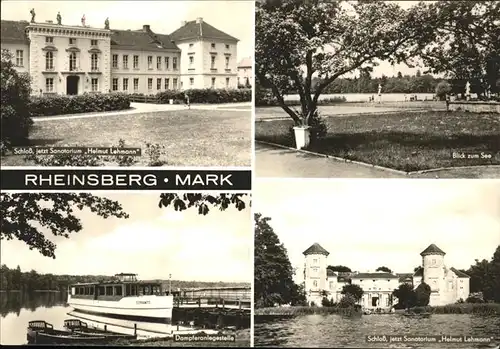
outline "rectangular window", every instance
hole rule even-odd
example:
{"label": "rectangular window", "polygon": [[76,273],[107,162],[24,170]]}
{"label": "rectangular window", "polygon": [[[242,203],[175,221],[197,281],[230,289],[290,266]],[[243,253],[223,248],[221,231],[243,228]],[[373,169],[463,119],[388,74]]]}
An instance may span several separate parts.
{"label": "rectangular window", "polygon": [[72,45],[76,45],[76,38],[69,38],[69,44]]}
{"label": "rectangular window", "polygon": [[128,91],[128,78],[123,78],[123,91]]}
{"label": "rectangular window", "polygon": [[177,70],[177,57],[173,57],[172,62],[173,70]]}
{"label": "rectangular window", "polygon": [[139,79],[138,78],[134,78],[133,83],[133,85],[134,91],[138,91],[139,81]]}
{"label": "rectangular window", "polygon": [[172,87],[174,90],[178,88],[178,80],[177,78],[173,78],[173,83]]}
{"label": "rectangular window", "polygon": [[52,43],[53,43],[53,37],[47,37],[46,36],[45,41],[47,44]]}
{"label": "rectangular window", "polygon": [[53,92],[54,90],[54,79],[52,78],[47,78],[46,81],[46,92]]}
{"label": "rectangular window", "polygon": [[192,48],[193,47],[193,43],[190,43],[189,46],[189,48]]}
{"label": "rectangular window", "polygon": [[118,56],[117,54],[113,54],[112,57],[112,68],[118,68]]}
{"label": "rectangular window", "polygon": [[91,71],[98,71],[98,55],[95,53],[91,55]]}
{"label": "rectangular window", "polygon": [[230,78],[226,78],[226,88],[229,88],[230,80]]}
{"label": "rectangular window", "polygon": [[139,67],[139,57],[138,55],[134,55],[133,58],[133,67],[134,69],[138,69]]}
{"label": "rectangular window", "polygon": [[225,59],[225,68],[228,69],[229,69],[230,57],[226,56]]}
{"label": "rectangular window", "polygon": [[153,64],[152,66],[153,62],[152,64],[153,61],[153,57],[152,56],[148,56],[148,69],[153,69]]}
{"label": "rectangular window", "polygon": [[216,57],[217,56],[213,55],[211,57],[211,69],[215,69]]}
{"label": "rectangular window", "polygon": [[113,286],[106,286],[106,296],[112,296],[113,294]]}
{"label": "rectangular window", "polygon": [[23,50],[16,50],[16,66],[21,67],[24,65],[23,62]]}
{"label": "rectangular window", "polygon": [[72,52],[69,57],[69,67],[70,71],[75,71],[77,70],[76,59],[76,53],[74,52]]}
{"label": "rectangular window", "polygon": [[91,81],[91,88],[93,92],[97,92],[98,90],[98,79],[96,78],[92,78]]}
{"label": "rectangular window", "polygon": [[230,49],[230,45],[226,44],[225,46],[228,51]]}
{"label": "rectangular window", "polygon": [[50,51],[46,53],[46,70],[50,71],[54,69],[54,65],[53,52]]}
{"label": "rectangular window", "polygon": [[193,86],[194,84],[194,78],[190,78],[190,86]]}
{"label": "rectangular window", "polygon": [[122,296],[122,286],[115,286],[115,295],[118,296]]}
{"label": "rectangular window", "polygon": [[169,78],[165,78],[164,83],[164,89],[167,90],[169,89]]}
{"label": "rectangular window", "polygon": [[157,78],[157,90],[161,90],[161,80],[162,80],[161,78]]}
{"label": "rectangular window", "polygon": [[165,70],[168,70],[169,68],[169,57],[165,57],[164,59],[165,63]]}
{"label": "rectangular window", "polygon": [[152,89],[153,80],[152,78],[148,78],[148,90],[151,91]]}
{"label": "rectangular window", "polygon": [[161,57],[157,57],[157,69],[160,70],[161,70],[161,65],[162,61]]}
{"label": "rectangular window", "polygon": [[128,69],[128,55],[123,55],[123,69]]}
{"label": "rectangular window", "polygon": [[211,82],[211,87],[214,88],[215,88],[216,78],[214,77],[212,77]]}
{"label": "rectangular window", "polygon": [[112,87],[113,91],[118,91],[118,78],[113,78],[112,83]]}
{"label": "rectangular window", "polygon": [[194,63],[194,57],[193,56],[189,56],[189,64],[191,67]]}
{"label": "rectangular window", "polygon": [[211,43],[211,49],[215,49],[216,48],[216,44],[215,43]]}
{"label": "rectangular window", "polygon": [[92,39],[91,42],[91,46],[98,46],[98,40]]}

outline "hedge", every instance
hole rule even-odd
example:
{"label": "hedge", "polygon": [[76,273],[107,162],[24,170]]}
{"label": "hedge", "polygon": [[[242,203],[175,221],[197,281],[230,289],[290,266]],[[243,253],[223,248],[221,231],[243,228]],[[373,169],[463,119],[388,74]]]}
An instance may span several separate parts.
{"label": "hedge", "polygon": [[129,109],[130,107],[130,98],[125,94],[118,93],[106,94],[97,93],[95,94],[86,94],[74,96],[65,96],[57,95],[51,96],[31,97],[29,104],[32,116],[46,116],[92,112],[113,111]]}
{"label": "hedge", "polygon": [[[148,96],[148,98],[155,98],[157,104],[169,104],[172,99],[174,104],[184,103],[184,94],[187,93],[191,104],[195,103],[202,104],[236,103],[239,102],[251,102],[252,98],[252,89],[190,89],[186,91],[172,90],[157,93],[156,95]],[[138,97],[140,98],[146,96],[143,94],[132,94],[131,98]]]}
{"label": "hedge", "polygon": [[[259,107],[266,106],[280,106],[276,98],[272,95],[271,91],[263,89],[259,89],[261,90],[256,90],[256,98],[255,105]],[[332,98],[325,98],[318,100],[317,105],[329,105],[341,103],[346,102],[346,98],[342,96],[336,96]],[[285,100],[285,104],[288,106],[300,106],[300,100]]]}

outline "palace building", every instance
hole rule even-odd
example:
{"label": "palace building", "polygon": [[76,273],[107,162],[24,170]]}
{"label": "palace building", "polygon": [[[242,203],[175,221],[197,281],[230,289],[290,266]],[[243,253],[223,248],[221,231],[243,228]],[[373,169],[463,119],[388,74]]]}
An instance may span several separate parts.
{"label": "palace building", "polygon": [[431,245],[421,252],[422,260],[422,265],[415,273],[397,274],[385,272],[337,273],[327,268],[327,259],[329,252],[316,243],[303,252],[305,257],[304,276],[306,296],[308,302],[320,306],[324,296],[338,303],[343,296],[341,292],[344,286],[350,284],[360,285],[364,292],[360,304],[363,308],[370,309],[382,308],[387,310],[398,302],[392,295],[393,291],[398,288],[401,283],[409,283],[415,288],[423,282],[429,285],[431,289],[429,305],[433,306],[444,305],[454,303],[460,299],[465,300],[469,295],[469,276],[454,268],[447,268],[444,262],[445,253],[435,245]]}
{"label": "palace building", "polygon": [[29,73],[32,79],[32,89],[34,94],[43,95],[57,94],[70,95],[98,92],[106,93],[111,92],[154,94],[167,90],[213,88],[232,89],[237,87],[237,39],[204,22],[202,18],[182,23],[181,27],[169,35],[155,33],[148,24],[137,30],[125,30],[109,29],[109,23],[107,19],[103,29],[86,26],[83,17],[81,25],[71,25],[59,24],[62,20],[58,15],[58,24],[48,21],[43,23],[5,20],[1,20],[1,48],[9,50],[12,54],[16,69],[20,72]]}

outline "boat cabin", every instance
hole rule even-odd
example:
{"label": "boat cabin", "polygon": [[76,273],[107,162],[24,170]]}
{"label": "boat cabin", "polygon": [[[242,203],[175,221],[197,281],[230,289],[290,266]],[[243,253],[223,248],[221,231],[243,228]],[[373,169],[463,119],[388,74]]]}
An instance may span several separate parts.
{"label": "boat cabin", "polygon": [[124,297],[133,297],[153,295],[163,295],[161,283],[156,282],[138,281],[136,274],[122,274],[124,273],[115,275],[116,280],[88,283],[81,283],[70,286],[70,293],[72,298],[90,299],[99,300],[107,300],[109,301],[118,300]]}

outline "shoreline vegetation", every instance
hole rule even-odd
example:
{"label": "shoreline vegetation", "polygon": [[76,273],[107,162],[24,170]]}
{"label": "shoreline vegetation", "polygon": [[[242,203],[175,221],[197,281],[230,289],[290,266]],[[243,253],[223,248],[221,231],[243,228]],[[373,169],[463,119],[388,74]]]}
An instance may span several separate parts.
{"label": "shoreline vegetation", "polygon": [[[255,309],[254,316],[259,317],[288,317],[308,315],[329,315],[333,314],[344,315],[356,315],[357,313],[361,314],[362,312],[354,308],[324,307],[294,306],[288,307],[268,307]],[[450,314],[465,314],[488,315],[500,315],[500,303],[461,303],[459,304],[451,304],[443,306],[434,306],[416,307],[410,308],[410,311],[415,313]],[[405,310],[396,310],[396,312],[391,314],[401,314]],[[391,313],[387,313],[384,315],[388,315]]]}

